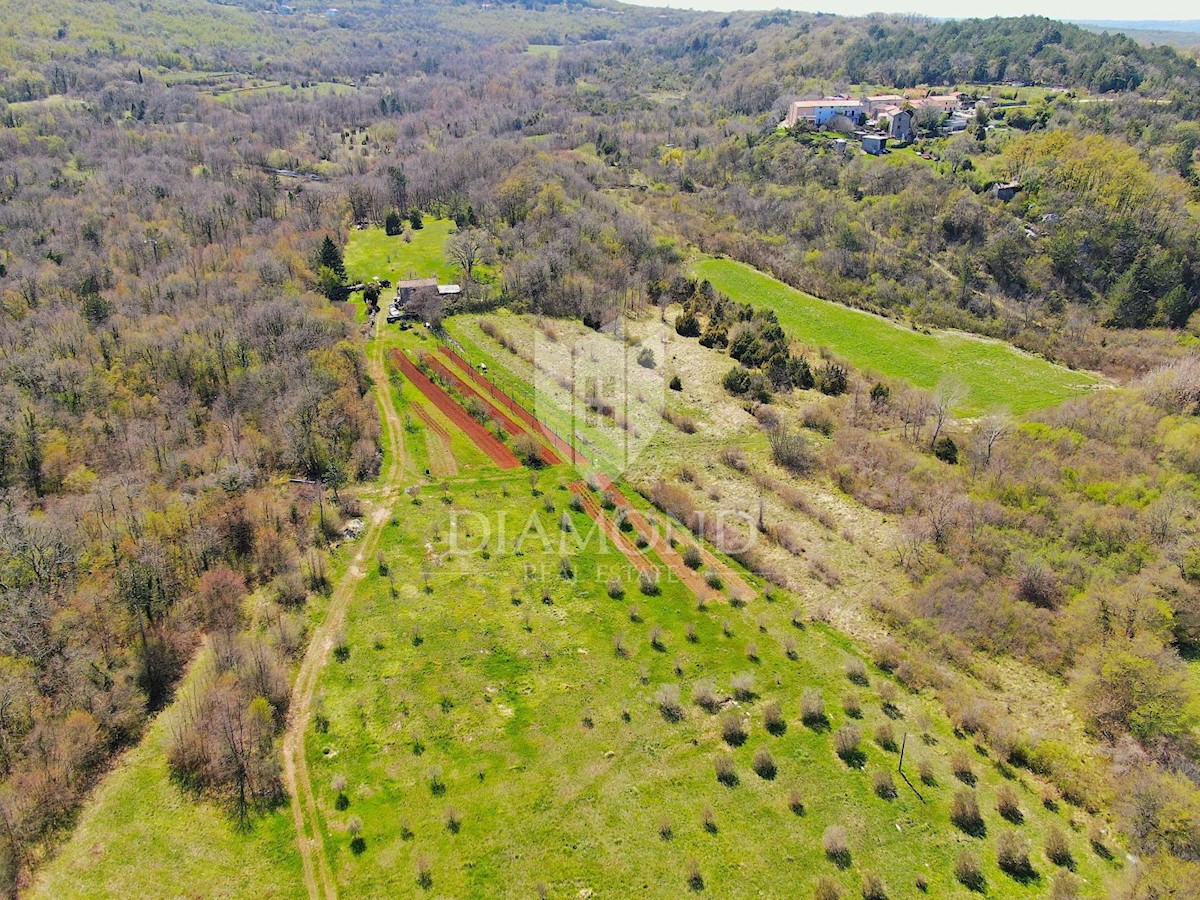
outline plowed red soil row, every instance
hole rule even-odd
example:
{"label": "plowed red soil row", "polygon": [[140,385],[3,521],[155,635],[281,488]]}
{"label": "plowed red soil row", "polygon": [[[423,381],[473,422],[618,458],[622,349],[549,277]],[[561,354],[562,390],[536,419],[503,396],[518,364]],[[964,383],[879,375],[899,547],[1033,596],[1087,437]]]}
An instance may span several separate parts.
{"label": "plowed red soil row", "polygon": [[[426,355],[423,361],[458,390],[466,396],[475,396],[486,408],[488,413],[505,431],[514,436],[526,433],[526,430],[516,423],[493,403],[490,397],[490,392],[484,392],[473,378],[470,384],[432,355]],[[557,465],[563,462],[549,446],[542,445],[538,447],[543,461],[548,465]]]}
{"label": "plowed red soil row", "polygon": [[405,377],[457,427],[461,429],[500,469],[510,469],[520,467],[521,463],[506,446],[482,425],[467,414],[448,393],[422,373],[406,355],[398,349],[392,349],[391,360]]}
{"label": "plowed red soil row", "polygon": [[539,434],[561,454],[564,459],[571,459],[578,464],[589,465],[589,460],[580,452],[571,448],[570,444],[545,425],[524,407],[506,394],[481,374],[449,346],[442,345],[441,350],[453,363],[470,376],[472,380],[479,388],[481,393],[486,393],[507,410],[511,411],[517,418]]}
{"label": "plowed red soil row", "polygon": [[655,573],[655,567],[626,537],[619,528],[603,511],[585,484],[578,481],[570,485],[571,492],[580,498],[586,512],[603,530],[606,536],[641,573],[651,574]]}
{"label": "plowed red soil row", "polygon": [[[636,530],[646,538],[652,548],[677,577],[691,588],[698,597],[715,597],[720,595],[698,573],[687,566],[682,557],[659,532],[654,529],[642,514],[629,504],[628,500],[608,477],[598,473],[597,477],[602,490],[610,492],[616,502],[629,508],[629,518]],[[755,590],[736,573],[697,542],[696,545],[705,563],[717,573],[735,598],[747,602],[756,595]]]}

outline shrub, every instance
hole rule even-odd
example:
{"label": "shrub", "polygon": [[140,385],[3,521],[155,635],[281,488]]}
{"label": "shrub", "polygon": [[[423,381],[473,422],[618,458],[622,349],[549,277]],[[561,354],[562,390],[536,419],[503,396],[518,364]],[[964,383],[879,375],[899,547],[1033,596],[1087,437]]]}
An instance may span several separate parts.
{"label": "shrub", "polygon": [[665,646],[663,636],[662,626],[654,625],[650,631],[649,638],[650,645],[656,650],[661,651],[665,650]]}
{"label": "shrub", "polygon": [[574,571],[572,563],[569,557],[564,556],[560,558],[559,571],[560,576],[565,580],[571,580],[574,576]]}
{"label": "shrub", "polygon": [[687,870],[687,882],[691,890],[698,892],[704,890],[704,882],[698,861],[693,858],[688,861]]}
{"label": "shrub", "polygon": [[886,886],[881,877],[870,871],[868,871],[863,874],[862,894],[863,900],[887,900],[887,893]]}
{"label": "shrub", "polygon": [[895,783],[890,771],[885,769],[877,769],[872,774],[872,788],[875,794],[882,799],[890,800],[895,798],[897,794]]}
{"label": "shrub", "polygon": [[999,835],[996,846],[997,862],[1000,868],[1011,876],[1019,880],[1027,879],[1032,876],[1033,872],[1029,857],[1029,844],[1016,830],[1008,830]]}
{"label": "shrub", "polygon": [[705,680],[701,680],[696,683],[693,689],[693,701],[707,711],[712,712],[719,708],[720,702],[712,682]]}
{"label": "shrub", "polygon": [[721,590],[723,587],[723,581],[720,575],[715,571],[711,569],[706,569],[704,573],[704,578],[707,586],[714,590]]}
{"label": "shrub", "polygon": [[680,377],[677,375],[673,375],[669,381],[669,389],[677,392],[682,391],[682,383]]}
{"label": "shrub", "polygon": [[759,651],[756,643],[751,642],[746,645],[745,651],[746,657],[751,661],[756,663],[759,659]]}
{"label": "shrub", "polygon": [[1058,826],[1052,826],[1046,837],[1045,851],[1048,859],[1055,865],[1069,868],[1073,867],[1073,858],[1068,840],[1064,832]]}
{"label": "shrub", "polygon": [[783,716],[781,705],[778,700],[772,700],[765,705],[763,709],[764,724],[767,731],[773,735],[782,735],[786,730],[786,722]]}
{"label": "shrub", "polygon": [[789,792],[787,804],[789,809],[794,815],[803,815],[805,811],[803,796],[799,790],[794,789]]}
{"label": "shrub", "polygon": [[815,689],[809,688],[804,691],[801,700],[801,719],[806,726],[813,729],[822,729],[828,727],[828,721],[823,700],[820,693]]}
{"label": "shrub", "polygon": [[673,828],[670,819],[666,817],[664,817],[660,820],[658,829],[661,840],[668,841],[673,838]]}
{"label": "shrub", "polygon": [[686,638],[689,643],[697,643],[699,639],[696,628],[694,623],[689,622],[686,626],[685,630]]}
{"label": "shrub", "polygon": [[639,577],[639,588],[641,593],[647,596],[657,596],[661,591],[658,574],[657,572],[642,572]]}
{"label": "shrub", "polygon": [[701,820],[704,830],[711,834],[715,834],[719,829],[716,821],[714,812],[710,806],[706,806],[702,812]]}
{"label": "shrub", "polygon": [[817,882],[814,891],[814,900],[840,900],[841,896],[841,889],[839,885],[835,880],[828,876],[822,876]]}
{"label": "shrub", "polygon": [[722,738],[731,746],[737,747],[743,744],[747,737],[746,721],[740,713],[735,711],[731,711],[723,717],[721,727]]}
{"label": "shrub", "polygon": [[1051,900],[1077,900],[1082,889],[1082,883],[1079,877],[1068,871],[1059,871],[1052,880],[1050,894]]}
{"label": "shrub", "polygon": [[896,708],[897,690],[895,685],[889,681],[881,681],[877,687],[877,693],[880,699],[882,707],[885,713],[893,717],[897,717],[898,711]]}
{"label": "shrub", "polygon": [[766,780],[770,780],[774,779],[777,773],[776,765],[771,752],[764,747],[758,749],[755,753],[752,764],[755,772],[762,778]]}
{"label": "shrub", "polygon": [[850,718],[861,718],[862,713],[860,699],[855,693],[847,693],[843,698],[842,703],[843,709]]}
{"label": "shrub", "polygon": [[894,732],[890,723],[885,721],[879,724],[876,728],[874,734],[874,739],[878,746],[887,751],[891,752],[895,752],[897,748]]}
{"label": "shrub", "polygon": [[624,585],[619,577],[613,576],[607,581],[607,592],[611,599],[620,599],[624,597],[625,593]]}
{"label": "shrub", "polygon": [[945,463],[951,465],[956,465],[958,461],[958,449],[957,445],[953,439],[947,435],[943,435],[934,443],[933,452],[936,458]]}
{"label": "shrub", "polygon": [[431,793],[437,796],[444,794],[446,789],[441,766],[434,766],[427,772],[427,780]]}
{"label": "shrub", "polygon": [[866,667],[862,660],[856,657],[851,657],[847,662],[845,668],[845,672],[848,679],[854,683],[866,686],[869,682]]}
{"label": "shrub", "polygon": [[714,762],[717,780],[723,784],[730,787],[734,786],[738,783],[738,779],[732,757],[727,754],[722,754],[717,756]]}
{"label": "shrub", "polygon": [[973,785],[976,779],[971,759],[965,751],[960,749],[952,756],[951,763],[952,773],[962,782],[969,785]]}
{"label": "shrub", "polygon": [[532,435],[523,432],[515,437],[512,443],[512,451],[528,469],[539,469],[544,463],[541,454],[539,443]]}
{"label": "shrub", "polygon": [[839,825],[832,825],[825,829],[822,838],[822,847],[827,857],[839,865],[844,866],[848,864],[850,859],[850,853],[847,832],[845,828]]}
{"label": "shrub", "polygon": [[837,755],[848,765],[855,767],[861,766],[863,755],[859,747],[860,733],[854,726],[846,725],[841,728],[835,733],[834,744]]}
{"label": "shrub", "polygon": [[821,392],[831,396],[836,396],[846,392],[849,384],[848,371],[843,367],[832,362],[828,362],[814,373],[815,385]]}
{"label": "shrub", "polygon": [[817,455],[808,436],[798,431],[792,430],[783,425],[769,430],[768,435],[774,461],[781,466],[796,474],[808,474],[816,467]]}
{"label": "shrub", "polygon": [[648,347],[641,347],[637,354],[636,360],[639,366],[649,369],[654,369],[657,365],[654,353],[652,349]]}
{"label": "shrub", "polygon": [[677,721],[683,717],[683,709],[680,699],[680,690],[678,684],[663,684],[655,694],[655,702],[658,706],[663,717],[669,721]]}
{"label": "shrub", "polygon": [[744,701],[752,700],[755,696],[754,674],[748,672],[734,675],[731,680],[732,691],[737,700]]}
{"label": "shrub", "polygon": [[1009,785],[1003,783],[997,791],[997,810],[1003,818],[1018,825],[1023,820],[1023,815],[1019,805],[1019,800],[1013,788]]}
{"label": "shrub", "polygon": [[417,883],[422,889],[427,890],[431,888],[433,883],[431,867],[430,863],[424,855],[418,857],[416,861]]}
{"label": "shrub", "polygon": [[783,640],[783,646],[786,656],[790,659],[795,661],[798,657],[798,643],[795,638],[789,635]]}
{"label": "shrub", "polygon": [[703,563],[703,559],[698,547],[694,545],[689,545],[685,550],[683,554],[684,563],[691,569],[698,570]]}
{"label": "shrub", "polygon": [[957,880],[971,891],[983,892],[985,884],[982,868],[979,858],[972,852],[964,849],[957,857],[954,867],[954,873]]}
{"label": "shrub", "polygon": [[974,791],[963,787],[957,791],[952,799],[950,809],[950,819],[958,828],[968,834],[976,836],[982,836],[986,830]]}
{"label": "shrub", "polygon": [[921,757],[918,761],[918,774],[921,781],[928,786],[936,786],[937,780],[932,761],[927,757]]}

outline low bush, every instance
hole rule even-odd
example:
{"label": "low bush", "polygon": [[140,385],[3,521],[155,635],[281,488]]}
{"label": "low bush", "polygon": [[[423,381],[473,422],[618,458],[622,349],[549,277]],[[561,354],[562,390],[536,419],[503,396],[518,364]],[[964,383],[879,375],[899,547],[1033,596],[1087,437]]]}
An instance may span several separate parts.
{"label": "low bush", "polygon": [[839,729],[834,736],[834,742],[835,752],[846,764],[856,768],[862,766],[863,754],[859,746],[860,738],[860,731],[853,726],[847,725]]}
{"label": "low bush", "polygon": [[713,712],[720,707],[720,700],[712,683],[707,680],[702,680],[697,682],[693,688],[693,701],[699,706],[709,712]]}
{"label": "low bush", "polygon": [[873,872],[867,870],[863,875],[862,894],[863,900],[887,900],[888,896],[886,886],[882,878]]}
{"label": "low bush", "polygon": [[678,684],[663,684],[655,694],[655,702],[664,718],[672,722],[682,719],[684,713],[680,698],[680,690]]}
{"label": "low bush", "polygon": [[878,769],[873,772],[872,777],[872,788],[875,794],[882,799],[890,800],[896,798],[897,794],[895,783],[890,771],[885,769]]}
{"label": "low bush", "polygon": [[723,740],[732,747],[741,746],[746,740],[748,735],[746,721],[740,712],[731,711],[723,717],[721,725],[721,732]]}
{"label": "low bush", "polygon": [[997,810],[1003,818],[1015,824],[1023,822],[1023,815],[1019,805],[1019,800],[1015,791],[1010,785],[1004,784],[999,787],[996,794]]}
{"label": "low bush", "polygon": [[996,846],[997,863],[1002,870],[1017,880],[1025,880],[1030,878],[1034,875],[1029,856],[1029,842],[1015,830],[1009,830],[1001,833],[997,839]]}
{"label": "low bush", "polygon": [[717,780],[724,785],[732,787],[738,783],[738,778],[732,757],[727,754],[721,754],[715,758],[714,764]]}
{"label": "low bush", "polygon": [[777,773],[777,768],[771,752],[764,747],[758,749],[755,753],[752,764],[755,772],[762,778],[766,780],[773,780]]}
{"label": "low bush", "polygon": [[980,860],[971,850],[963,850],[956,859],[954,869],[955,878],[969,890],[979,892],[983,892],[985,888],[985,881]]}
{"label": "low bush", "polygon": [[740,701],[746,702],[755,698],[755,679],[753,673],[747,672],[734,675],[731,679],[731,686],[734,697]]}
{"label": "low bush", "polygon": [[1045,848],[1047,858],[1055,865],[1071,869],[1074,863],[1070,846],[1068,839],[1064,832],[1057,826],[1052,826],[1046,837]]}
{"label": "low bush", "polygon": [[786,732],[786,722],[783,715],[780,702],[776,700],[772,700],[763,707],[763,715],[765,728],[771,734],[777,736],[781,735]]}
{"label": "low bush", "polygon": [[850,860],[850,854],[848,837],[846,829],[839,825],[830,825],[824,832],[822,838],[822,848],[827,857],[840,866],[848,865]]}
{"label": "low bush", "polygon": [[801,719],[806,726],[815,730],[827,728],[829,723],[821,693],[815,689],[809,688],[803,692],[801,699]]}
{"label": "low bush", "polygon": [[950,809],[950,819],[959,829],[974,836],[982,836],[987,830],[980,812],[975,792],[964,787],[955,793],[952,799]]}
{"label": "low bush", "polygon": [[897,746],[894,731],[890,723],[885,721],[879,724],[874,731],[874,740],[879,747],[890,752],[896,752]]}

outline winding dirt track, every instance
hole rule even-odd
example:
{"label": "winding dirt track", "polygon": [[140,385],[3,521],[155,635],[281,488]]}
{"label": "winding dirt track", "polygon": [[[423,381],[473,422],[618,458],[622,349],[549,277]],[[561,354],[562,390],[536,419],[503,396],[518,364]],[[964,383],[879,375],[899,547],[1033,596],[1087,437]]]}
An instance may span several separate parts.
{"label": "winding dirt track", "polygon": [[[370,373],[377,386],[376,394],[392,450],[382,479],[383,493],[368,507],[367,526],[360,538],[358,552],[332,594],[324,619],[314,632],[294,683],[289,711],[289,720],[282,747],[284,783],[289,794],[308,895],[316,900],[336,900],[337,885],[330,867],[321,831],[319,814],[305,755],[305,737],[312,710],[312,704],[321,671],[332,649],[334,637],[340,630],[355,589],[378,550],[394,502],[398,495],[405,465],[404,430],[396,410],[384,364],[382,345],[378,338],[368,361]],[[376,319],[377,336],[381,321]]]}

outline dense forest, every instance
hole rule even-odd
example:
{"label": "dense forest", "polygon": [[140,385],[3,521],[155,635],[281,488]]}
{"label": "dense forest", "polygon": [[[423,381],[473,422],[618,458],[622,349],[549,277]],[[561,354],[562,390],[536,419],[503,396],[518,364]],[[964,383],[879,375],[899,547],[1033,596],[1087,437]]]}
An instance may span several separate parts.
{"label": "dense forest", "polygon": [[[322,243],[342,244],[350,227],[420,210],[460,220],[495,273],[479,302],[597,323],[692,296],[679,286],[688,247],[741,259],[815,294],[914,323],[975,331],[1139,387],[1042,412],[982,465],[929,470],[931,448],[895,435],[896,401],[835,432],[825,467],[849,497],[912,520],[912,594],[878,611],[916,643],[939,631],[946,660],[966,646],[1078,679],[1093,734],[1138,782],[1124,819],[1147,853],[1163,857],[1163,882],[1193,876],[1200,853],[1193,685],[1180,666],[1198,647],[1195,533],[1195,337],[1200,329],[1199,73],[1194,57],[1037,18],[955,22],[777,13],[710,16],[594,4],[361,4],[333,15],[312,5],[98,2],[55,0],[32,11],[8,1],[0,50],[0,587],[0,839],[5,883],[13,893],[50,850],[115,754],[136,741],[203,640],[217,647],[223,677],[203,699],[172,763],[195,790],[241,794],[243,809],[281,795],[272,739],[286,717],[288,673],[304,644],[308,610],[329,586],[326,553],[358,511],[350,484],[379,474],[380,429],[355,309],[322,296]],[[959,135],[924,134],[903,163],[839,154],[811,130],[777,128],[788,98],[855,87],[997,85],[1018,80],[1050,88],[1029,101],[996,104]],[[813,375],[774,335],[772,386],[811,387]],[[245,730],[244,758],[230,759],[206,739],[205,721]],[[1115,699],[1116,667],[1146,673],[1143,696]],[[1052,770],[1069,766],[1012,742],[1008,752]],[[996,200],[989,187],[1014,178],[1024,186],[1014,201]],[[714,309],[697,300],[690,307],[701,340]],[[555,44],[557,56],[524,53],[528,43]],[[335,271],[341,288],[370,273]],[[835,408],[853,421],[850,389]]]}

